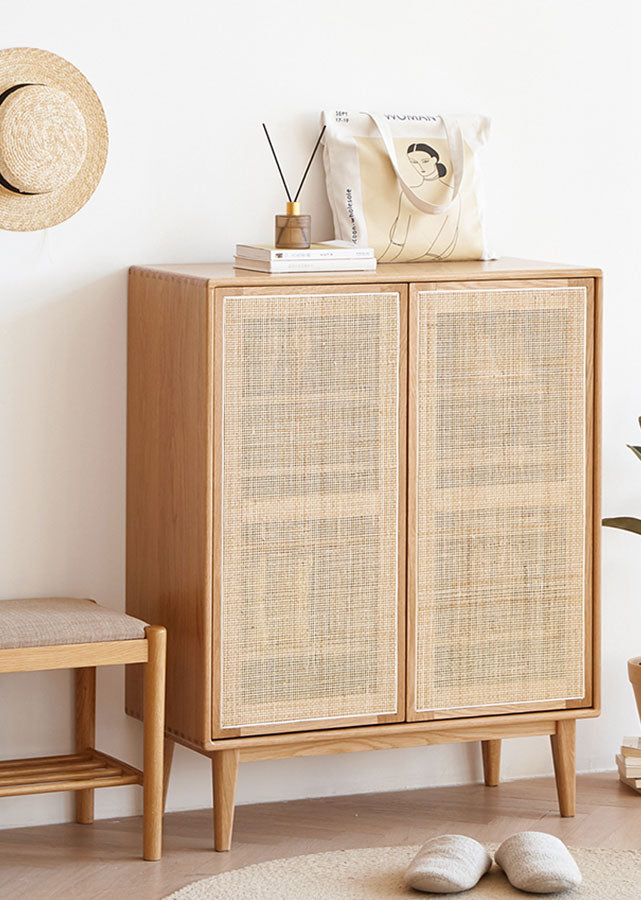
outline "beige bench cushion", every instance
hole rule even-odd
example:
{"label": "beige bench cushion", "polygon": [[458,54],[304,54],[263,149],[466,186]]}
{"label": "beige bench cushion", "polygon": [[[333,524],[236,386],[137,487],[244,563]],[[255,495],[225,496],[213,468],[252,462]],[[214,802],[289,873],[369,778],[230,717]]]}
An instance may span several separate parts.
{"label": "beige bench cushion", "polygon": [[141,639],[145,637],[146,622],[101,606],[89,599],[59,598],[35,598],[0,600],[0,649],[11,649],[31,647]]}

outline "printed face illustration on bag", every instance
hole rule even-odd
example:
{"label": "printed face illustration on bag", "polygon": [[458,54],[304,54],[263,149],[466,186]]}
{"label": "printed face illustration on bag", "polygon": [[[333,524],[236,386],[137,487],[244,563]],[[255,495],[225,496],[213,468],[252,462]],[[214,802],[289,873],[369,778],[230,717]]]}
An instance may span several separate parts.
{"label": "printed face illustration on bag", "polygon": [[408,159],[420,175],[423,181],[432,181],[444,176],[447,171],[445,166],[439,162],[439,155],[435,149],[424,143],[414,143],[409,146],[407,150]]}
{"label": "printed face illustration on bag", "polygon": [[[379,258],[379,262],[391,262],[401,256],[407,261],[441,260],[449,258],[455,249],[458,237],[460,217],[460,203],[458,199],[445,214],[433,217],[434,224],[438,226],[432,234],[418,234],[416,227],[412,228],[413,220],[416,220],[416,210],[401,191],[399,195],[396,216],[390,227],[389,236],[389,243]],[[430,196],[430,183],[436,183],[451,189],[446,165],[440,161],[440,155],[434,147],[424,142],[415,142],[408,145],[406,151],[408,161],[420,177],[420,182],[411,185],[412,189],[432,202],[438,202],[438,198]],[[421,231],[424,232],[424,220],[421,220]]]}

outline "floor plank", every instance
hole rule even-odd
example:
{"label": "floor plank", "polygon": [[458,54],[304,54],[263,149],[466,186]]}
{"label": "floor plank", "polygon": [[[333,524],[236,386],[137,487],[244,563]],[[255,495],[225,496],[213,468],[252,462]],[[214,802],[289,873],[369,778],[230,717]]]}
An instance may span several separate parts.
{"label": "floor plank", "polygon": [[67,824],[0,831],[0,896],[5,900],[126,900],[157,900],[187,883],[230,869],[271,859],[344,848],[413,844],[443,832],[461,832],[487,843],[497,843],[516,831],[530,829],[547,831],[578,847],[641,849],[641,797],[619,783],[614,773],[578,776],[577,785],[577,816],[571,820],[558,817],[554,778],[532,779],[504,783],[496,787],[472,785],[237,807],[232,852],[219,854],[212,851],[212,816],[209,810],[168,814],[165,819],[165,842],[163,860],[152,864],[140,860],[141,820],[136,818],[97,821],[92,825]]}

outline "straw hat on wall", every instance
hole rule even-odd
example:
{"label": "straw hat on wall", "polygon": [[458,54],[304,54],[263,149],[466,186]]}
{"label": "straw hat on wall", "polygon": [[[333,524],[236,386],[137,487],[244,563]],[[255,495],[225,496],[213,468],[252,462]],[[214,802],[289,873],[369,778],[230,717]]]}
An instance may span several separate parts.
{"label": "straw hat on wall", "polygon": [[108,142],[107,124],[101,103],[88,81],[72,64],[54,54],[34,48],[0,49],[0,229],[26,231],[42,229],[58,224],[73,215],[87,202],[99,183],[106,161]]}

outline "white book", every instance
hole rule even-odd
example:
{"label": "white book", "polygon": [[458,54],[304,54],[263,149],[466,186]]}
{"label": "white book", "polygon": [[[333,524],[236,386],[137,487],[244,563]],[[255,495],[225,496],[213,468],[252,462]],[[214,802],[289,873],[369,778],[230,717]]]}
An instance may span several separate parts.
{"label": "white book", "polygon": [[234,262],[234,267],[273,274],[282,273],[316,272],[335,271],[364,271],[368,272],[376,270],[376,258],[354,259],[306,259],[300,260],[292,259],[268,261],[248,259],[236,256]]}
{"label": "white book", "polygon": [[277,260],[332,259],[365,259],[374,257],[374,252],[372,248],[358,247],[347,241],[332,240],[325,242],[311,244],[309,249],[283,249],[277,248],[272,245],[250,245],[240,244],[236,245],[236,256],[250,259],[270,261]]}

